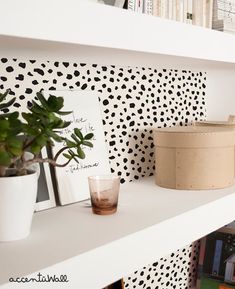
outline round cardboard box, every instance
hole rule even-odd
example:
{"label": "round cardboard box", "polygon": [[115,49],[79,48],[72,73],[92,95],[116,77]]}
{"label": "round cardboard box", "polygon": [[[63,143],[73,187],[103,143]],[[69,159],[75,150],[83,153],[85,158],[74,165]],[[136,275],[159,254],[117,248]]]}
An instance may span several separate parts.
{"label": "round cardboard box", "polygon": [[194,190],[211,189],[217,189],[229,186],[234,183],[234,156],[235,130],[225,127],[199,126],[193,126],[181,127],[177,126],[168,128],[154,129],[155,156],[156,164],[156,184],[166,188]]}

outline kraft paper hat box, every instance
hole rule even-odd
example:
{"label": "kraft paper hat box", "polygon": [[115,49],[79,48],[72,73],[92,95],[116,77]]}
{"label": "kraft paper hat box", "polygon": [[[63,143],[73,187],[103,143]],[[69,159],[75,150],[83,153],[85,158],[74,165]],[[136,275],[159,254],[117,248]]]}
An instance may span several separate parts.
{"label": "kraft paper hat box", "polygon": [[176,189],[198,190],[203,189],[217,189],[229,186],[234,183],[234,154],[235,130],[225,127],[215,127],[207,126],[189,126],[183,127],[179,126],[159,129],[154,129],[155,156],[156,166],[156,184],[162,187]]}

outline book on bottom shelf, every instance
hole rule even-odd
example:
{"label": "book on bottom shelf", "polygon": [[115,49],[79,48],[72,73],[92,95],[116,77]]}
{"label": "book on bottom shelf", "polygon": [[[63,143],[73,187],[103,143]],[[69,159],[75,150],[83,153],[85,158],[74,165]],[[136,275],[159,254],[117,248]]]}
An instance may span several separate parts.
{"label": "book on bottom shelf", "polygon": [[210,234],[202,239],[201,242],[199,260],[198,272],[197,289],[235,289],[235,222],[234,222]]}

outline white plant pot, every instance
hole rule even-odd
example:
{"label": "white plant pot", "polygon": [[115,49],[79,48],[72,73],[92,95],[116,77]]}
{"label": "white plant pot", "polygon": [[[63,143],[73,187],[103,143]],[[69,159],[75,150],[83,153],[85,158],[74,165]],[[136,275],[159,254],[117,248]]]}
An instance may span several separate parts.
{"label": "white plant pot", "polygon": [[3,177],[0,178],[0,242],[5,241],[10,241],[22,239],[27,237],[30,233],[32,219],[35,207],[37,191],[38,179],[37,172],[32,172],[34,173],[25,176]]}

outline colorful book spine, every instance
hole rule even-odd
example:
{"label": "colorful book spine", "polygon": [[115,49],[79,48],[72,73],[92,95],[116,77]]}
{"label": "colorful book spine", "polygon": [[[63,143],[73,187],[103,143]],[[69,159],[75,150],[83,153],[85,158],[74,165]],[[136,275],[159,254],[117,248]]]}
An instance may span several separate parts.
{"label": "colorful book spine", "polygon": [[216,240],[215,250],[214,255],[213,261],[212,272],[211,272],[213,276],[218,276],[219,274],[220,263],[222,250],[223,242],[222,240]]}

